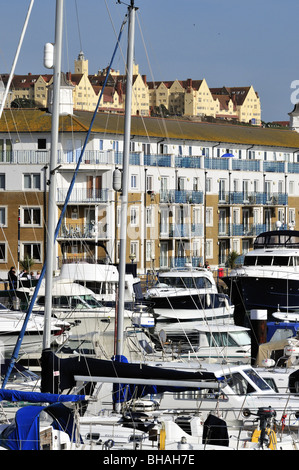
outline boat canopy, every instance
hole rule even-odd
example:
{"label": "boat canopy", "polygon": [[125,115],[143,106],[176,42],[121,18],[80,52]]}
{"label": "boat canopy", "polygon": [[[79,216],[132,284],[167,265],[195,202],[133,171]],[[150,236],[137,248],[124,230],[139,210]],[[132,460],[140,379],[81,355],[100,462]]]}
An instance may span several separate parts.
{"label": "boat canopy", "polygon": [[262,248],[278,248],[276,247],[285,248],[299,248],[299,231],[291,230],[276,230],[274,231],[270,231],[259,234],[256,238],[254,242],[254,249]]}
{"label": "boat canopy", "polygon": [[[106,378],[119,378],[124,379],[124,385],[114,384],[114,389],[113,398],[115,402],[123,401],[131,399],[133,395],[137,398],[152,393],[162,393],[166,391],[175,391],[190,390],[190,385],[188,386],[188,381],[193,383],[198,381],[199,385],[196,389],[202,388],[203,382],[216,383],[220,382],[213,372],[203,371],[191,372],[184,370],[166,369],[163,367],[157,367],[141,364],[128,363],[126,358],[122,356],[114,358],[114,360],[103,360],[92,358],[87,358],[73,357],[64,359],[60,359],[51,350],[44,350],[42,354],[41,363],[42,367],[41,380],[41,388],[42,392],[59,393],[69,389],[76,385],[75,376],[102,377],[104,383]],[[186,381],[186,388],[180,386],[176,387],[169,385],[155,385],[155,381],[161,380],[175,382],[182,381]],[[126,379],[135,379],[139,384],[126,385]],[[124,390],[125,396],[119,390]],[[144,378],[144,383],[140,383]]]}
{"label": "boat canopy", "polygon": [[74,432],[75,424],[72,411],[61,403],[57,403],[49,406],[38,406],[34,405],[21,408],[17,411],[13,423],[10,425],[2,432],[0,440],[0,445],[6,449],[15,450],[40,450],[40,417],[42,412],[46,412],[53,420],[51,424],[53,428],[65,432],[69,435],[70,439],[74,441],[74,436],[76,436],[76,432]]}

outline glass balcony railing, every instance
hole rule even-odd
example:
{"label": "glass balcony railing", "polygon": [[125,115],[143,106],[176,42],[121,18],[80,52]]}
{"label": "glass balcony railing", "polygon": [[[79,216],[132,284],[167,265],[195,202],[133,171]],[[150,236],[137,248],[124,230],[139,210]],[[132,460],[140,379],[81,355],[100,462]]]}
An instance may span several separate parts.
{"label": "glass balcony railing", "polygon": [[160,202],[173,203],[179,203],[181,204],[185,203],[194,204],[202,204],[203,202],[203,192],[201,191],[187,191],[181,190],[183,191],[175,190],[169,190],[167,191],[161,191],[160,194]]}
{"label": "glass balcony railing", "polygon": [[263,232],[275,229],[275,224],[229,224],[219,223],[218,228],[218,235],[226,237],[235,236],[254,237]]}
{"label": "glass balcony railing", "polygon": [[287,205],[288,201],[288,195],[283,193],[269,193],[263,192],[259,193],[239,192],[220,192],[219,195],[219,203],[222,204],[262,205]]}
{"label": "glass balcony railing", "polygon": [[169,262],[169,267],[172,268],[182,268],[191,263],[193,267],[196,267],[203,266],[203,258],[200,256],[192,256],[190,257],[172,257],[168,260]]}
{"label": "glass balcony railing", "polygon": [[96,225],[94,224],[79,224],[73,223],[71,224],[65,224],[61,225],[58,236],[58,238],[73,239],[96,239],[94,238],[106,239],[107,237],[106,224],[100,224]]}
{"label": "glass balcony railing", "polygon": [[204,234],[204,229],[203,224],[193,224],[188,223],[180,224],[175,224],[171,223],[169,224],[164,224],[160,226],[160,237],[173,238],[179,238],[198,237],[202,237]]}
{"label": "glass balcony railing", "polygon": [[167,167],[171,167],[171,155],[144,155],[144,165],[147,166],[156,166]]}
{"label": "glass balcony railing", "polygon": [[[74,203],[79,203],[102,202],[104,203],[108,202],[108,189],[100,189],[74,188],[71,193],[69,202]],[[68,189],[64,188],[57,188],[57,203],[64,203],[67,195]]]}

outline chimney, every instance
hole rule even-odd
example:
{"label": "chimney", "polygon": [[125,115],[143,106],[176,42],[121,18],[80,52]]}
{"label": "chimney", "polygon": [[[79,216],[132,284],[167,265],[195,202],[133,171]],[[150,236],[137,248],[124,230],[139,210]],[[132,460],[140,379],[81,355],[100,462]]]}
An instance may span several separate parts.
{"label": "chimney", "polygon": [[142,75],[142,79],[143,79],[145,86],[147,83],[147,76],[146,75]]}

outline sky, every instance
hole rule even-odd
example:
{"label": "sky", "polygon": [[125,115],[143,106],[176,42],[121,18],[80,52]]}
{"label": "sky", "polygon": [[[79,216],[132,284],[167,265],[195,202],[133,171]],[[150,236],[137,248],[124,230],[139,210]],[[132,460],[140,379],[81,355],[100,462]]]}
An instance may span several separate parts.
{"label": "sky", "polygon": [[[134,55],[140,73],[146,75],[148,81],[164,81],[193,79],[198,80],[205,79],[209,87],[236,86],[253,86],[260,96],[263,122],[289,120],[288,112],[292,112],[299,87],[299,53],[298,24],[299,0],[135,0],[135,5],[138,9],[136,15]],[[93,74],[106,67],[110,63],[121,24],[125,17],[129,0],[119,4],[116,0],[64,0],[64,21],[62,70],[74,72],[74,61],[82,50],[89,63],[89,73]],[[56,0],[35,0],[15,71],[16,74],[34,74],[53,73],[43,65],[43,51],[45,43],[55,41],[55,14]],[[1,3],[0,32],[0,73],[10,73],[29,6],[31,0],[9,0]],[[127,28],[123,35],[119,52],[115,57],[112,67],[124,74],[127,33]]]}

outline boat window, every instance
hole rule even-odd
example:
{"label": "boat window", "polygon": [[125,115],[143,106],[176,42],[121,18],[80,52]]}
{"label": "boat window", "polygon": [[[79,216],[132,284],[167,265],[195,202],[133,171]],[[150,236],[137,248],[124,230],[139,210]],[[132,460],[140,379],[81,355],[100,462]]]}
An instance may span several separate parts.
{"label": "boat window", "polygon": [[272,390],[271,388],[253,369],[248,369],[244,371],[246,374],[255,384],[260,390],[267,390],[271,391]]}
{"label": "boat window", "polygon": [[273,265],[280,266],[285,266],[292,265],[289,260],[293,258],[291,258],[287,256],[275,256],[273,259]]}
{"label": "boat window", "polygon": [[228,397],[223,393],[219,393],[218,390],[212,389],[200,389],[202,390],[191,391],[193,390],[188,390],[179,392],[175,392],[173,396],[175,400],[194,400],[201,401],[199,400],[224,401],[228,401]]}
{"label": "boat window", "polygon": [[274,378],[268,377],[264,377],[265,382],[276,392],[278,393],[279,391],[275,382],[273,379]]}
{"label": "boat window", "polygon": [[270,266],[272,263],[273,257],[271,256],[258,256],[257,259],[257,264],[261,266]]}
{"label": "boat window", "polygon": [[89,307],[93,308],[97,308],[102,307],[102,303],[97,300],[96,298],[91,295],[84,295],[80,297],[83,301],[87,303]]}
{"label": "boat window", "polygon": [[229,375],[225,377],[228,386],[238,395],[245,395],[254,391],[255,391],[252,386],[251,386],[243,375],[237,372]]}
{"label": "boat window", "polygon": [[216,332],[212,333],[207,333],[207,337],[209,342],[209,346],[216,346],[220,347],[229,346],[237,346],[237,344],[231,336],[226,332]]}
{"label": "boat window", "polygon": [[77,296],[71,298],[71,308],[76,308],[80,307],[83,308],[85,306],[84,303],[83,299],[81,297]]}
{"label": "boat window", "polygon": [[230,335],[237,345],[242,346],[249,346],[251,343],[251,339],[247,331],[238,331],[236,332],[230,332]]}
{"label": "boat window", "polygon": [[256,259],[258,259],[254,256],[245,256],[244,261],[243,265],[244,264],[246,266],[252,266],[256,264]]}
{"label": "boat window", "polygon": [[208,288],[212,287],[212,284],[210,280],[205,277],[162,277],[161,281],[171,287],[180,288]]}

